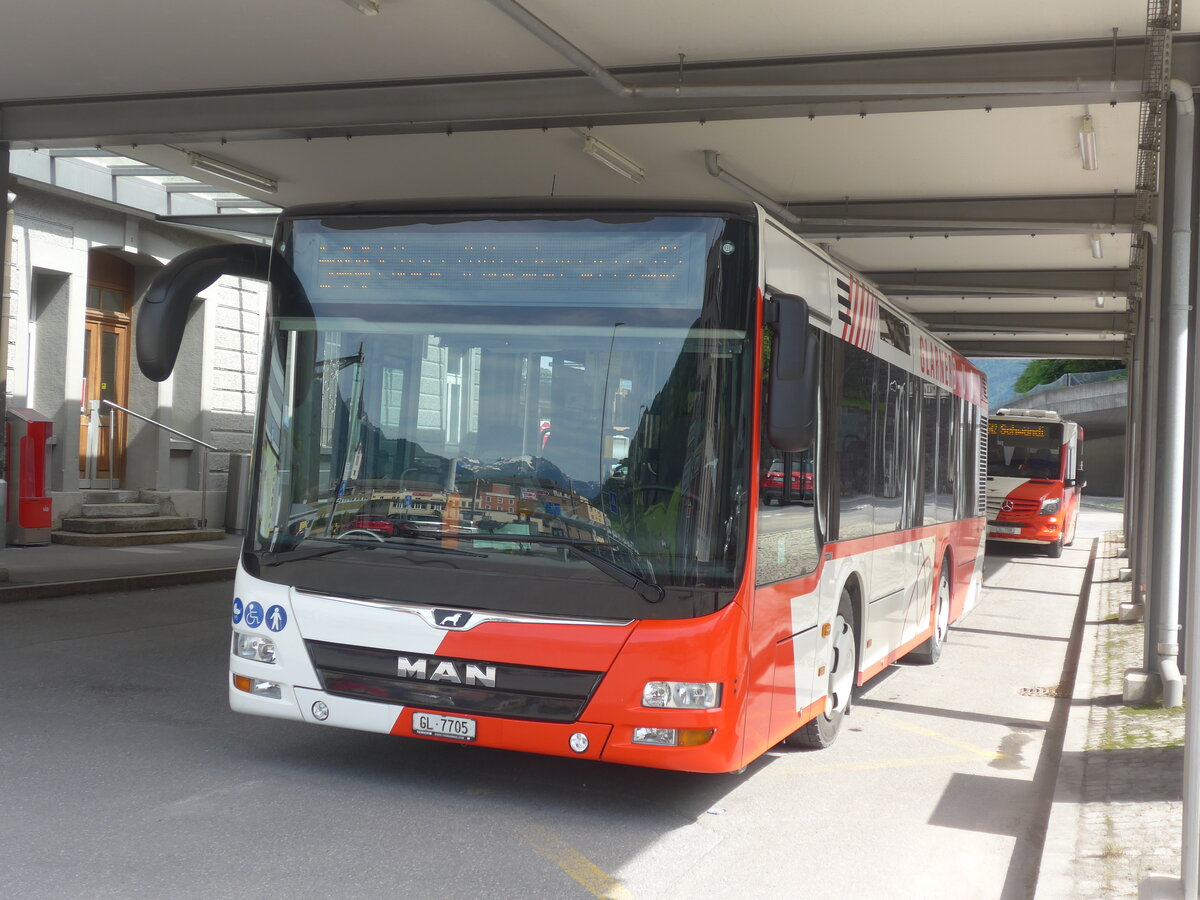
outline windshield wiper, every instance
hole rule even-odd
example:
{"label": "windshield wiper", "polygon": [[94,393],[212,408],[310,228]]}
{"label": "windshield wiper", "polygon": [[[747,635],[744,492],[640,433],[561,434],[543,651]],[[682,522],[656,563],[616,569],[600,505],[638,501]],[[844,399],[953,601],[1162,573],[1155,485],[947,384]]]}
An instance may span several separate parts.
{"label": "windshield wiper", "polygon": [[468,534],[446,533],[434,532],[424,536],[441,540],[456,539],[474,541],[489,541],[563,546],[621,584],[634,590],[649,603],[659,603],[665,595],[665,590],[659,585],[609,560],[589,549],[593,547],[619,549],[614,543],[548,536],[482,533]]}
{"label": "windshield wiper", "polygon": [[317,547],[299,547],[293,550],[263,553],[261,558],[265,566],[276,566],[286,562],[305,560],[333,554],[347,550],[373,550],[379,548],[414,550],[421,552],[467,556],[477,558],[487,558],[487,554],[411,542],[398,542],[390,540],[376,541],[363,539],[345,540],[318,538],[311,538],[304,542],[319,541],[330,545]]}

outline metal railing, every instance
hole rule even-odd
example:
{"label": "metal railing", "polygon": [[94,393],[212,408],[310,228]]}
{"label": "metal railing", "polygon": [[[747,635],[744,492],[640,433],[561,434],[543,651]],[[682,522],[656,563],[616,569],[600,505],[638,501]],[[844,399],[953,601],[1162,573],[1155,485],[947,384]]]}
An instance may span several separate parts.
{"label": "metal railing", "polygon": [[209,450],[220,452],[218,448],[199,439],[107,400],[100,401],[114,411],[110,415],[109,442],[109,488],[112,489],[113,474],[115,460],[114,453],[115,431],[115,414],[117,410],[198,445],[201,449],[200,454],[201,503],[199,522],[200,527],[207,527],[207,492],[209,476],[208,455]]}

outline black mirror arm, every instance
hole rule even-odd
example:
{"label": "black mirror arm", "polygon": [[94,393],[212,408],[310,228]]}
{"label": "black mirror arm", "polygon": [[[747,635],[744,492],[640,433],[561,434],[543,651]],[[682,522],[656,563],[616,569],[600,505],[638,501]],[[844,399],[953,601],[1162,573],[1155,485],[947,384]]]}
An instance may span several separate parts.
{"label": "black mirror arm", "polygon": [[194,297],[224,275],[267,280],[272,256],[272,248],[260,245],[226,244],[193,249],[175,257],[155,275],[139,306],[135,340],[138,363],[141,370],[151,380],[162,381],[169,377],[176,361],[186,325],[189,308]]}

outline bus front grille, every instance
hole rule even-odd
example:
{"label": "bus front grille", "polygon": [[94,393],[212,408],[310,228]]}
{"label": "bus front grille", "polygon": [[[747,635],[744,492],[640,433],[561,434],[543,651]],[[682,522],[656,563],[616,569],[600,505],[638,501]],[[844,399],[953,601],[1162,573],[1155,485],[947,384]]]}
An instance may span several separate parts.
{"label": "bus front grille", "polygon": [[305,643],[325,692],[370,701],[452,712],[556,722],[577,721],[604,673],[513,665],[312,641]]}

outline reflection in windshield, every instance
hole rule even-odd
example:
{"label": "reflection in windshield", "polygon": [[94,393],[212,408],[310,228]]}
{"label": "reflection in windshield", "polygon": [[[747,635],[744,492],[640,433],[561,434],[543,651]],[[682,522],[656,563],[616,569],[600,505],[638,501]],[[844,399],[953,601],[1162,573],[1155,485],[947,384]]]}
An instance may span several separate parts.
{"label": "reflection in windshield", "polygon": [[[504,568],[506,559],[579,567],[579,556],[543,538],[598,543],[588,550],[653,585],[728,587],[736,580],[745,512],[736,505],[745,477],[744,407],[740,398],[747,360],[744,309],[733,315],[700,293],[671,310],[572,306],[569,292],[553,308],[543,295],[537,308],[480,307],[480,298],[463,294],[461,307],[409,305],[382,315],[345,302],[314,304],[316,316],[276,316],[270,343],[255,517],[258,550],[283,553],[313,538],[330,539],[354,528],[397,541],[429,538],[486,553],[488,563]],[[728,223],[697,218],[686,225],[706,236],[696,264],[711,271],[715,254],[710,250]],[[695,281],[721,287],[713,274]],[[583,577],[604,578],[585,564]]]}
{"label": "reflection in windshield", "polygon": [[1059,425],[1039,425],[1035,428],[1040,432],[1045,432],[1044,436],[1023,435],[1019,436],[1004,436],[994,433],[990,435],[988,450],[988,475],[994,477],[1012,477],[1042,479],[1055,479],[1060,476],[1061,464],[1062,429]]}

